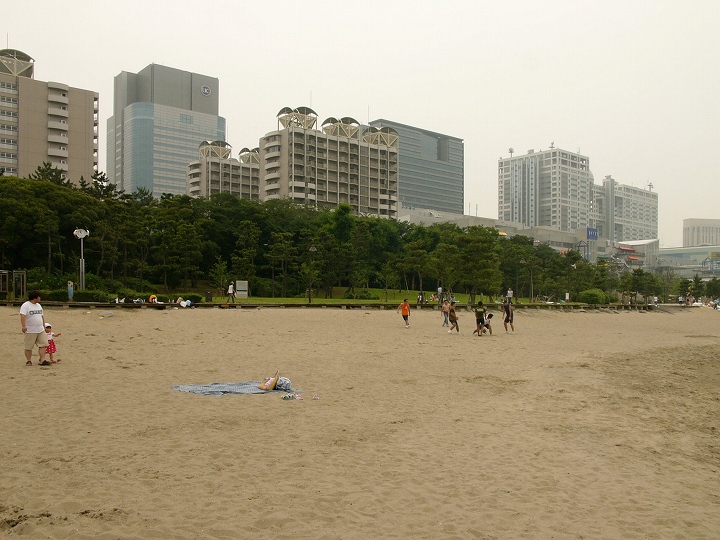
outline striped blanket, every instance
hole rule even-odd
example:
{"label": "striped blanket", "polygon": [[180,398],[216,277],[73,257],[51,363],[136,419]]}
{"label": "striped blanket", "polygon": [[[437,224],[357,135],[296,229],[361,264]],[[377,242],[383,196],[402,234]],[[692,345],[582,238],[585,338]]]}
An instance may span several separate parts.
{"label": "striped blanket", "polygon": [[263,394],[273,392],[283,392],[283,390],[264,391],[258,388],[260,381],[245,381],[247,382],[227,383],[213,383],[205,385],[198,384],[184,385],[173,385],[171,389],[203,395],[211,395],[216,396],[228,394]]}

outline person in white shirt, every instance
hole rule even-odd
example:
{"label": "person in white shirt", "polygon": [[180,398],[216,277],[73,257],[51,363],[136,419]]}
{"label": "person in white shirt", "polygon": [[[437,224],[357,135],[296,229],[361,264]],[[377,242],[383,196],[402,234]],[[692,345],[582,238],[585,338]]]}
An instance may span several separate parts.
{"label": "person in white shirt", "polygon": [[46,349],[48,345],[48,339],[45,330],[45,323],[43,309],[39,302],[41,298],[39,291],[31,291],[28,296],[28,300],[21,305],[20,311],[21,327],[24,334],[24,347],[26,359],[26,365],[31,367],[32,363],[31,357],[34,346],[37,345],[39,352],[39,366],[51,365],[49,361],[45,360]]}
{"label": "person in white shirt", "polygon": [[230,282],[227,292],[228,297],[227,299],[227,303],[231,303],[230,302],[234,303],[235,297],[235,295],[234,286],[232,282]]}

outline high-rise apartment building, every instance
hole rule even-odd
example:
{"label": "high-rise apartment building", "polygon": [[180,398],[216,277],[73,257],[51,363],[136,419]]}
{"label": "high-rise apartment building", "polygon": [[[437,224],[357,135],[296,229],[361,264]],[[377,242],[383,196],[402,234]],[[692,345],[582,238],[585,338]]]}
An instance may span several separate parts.
{"label": "high-rise apartment building", "polygon": [[429,209],[462,215],[464,207],[464,144],[463,139],[442,134],[384,119],[378,119],[370,122],[371,126],[378,128],[392,128],[398,135],[398,194],[400,207]]}
{"label": "high-rise apartment building", "polygon": [[615,243],[620,242],[648,240],[658,238],[658,194],[648,190],[620,184],[609,175],[604,178],[602,186],[598,185],[593,185],[592,216],[592,226],[597,227],[599,237],[607,239]]}
{"label": "high-rise apartment building", "polygon": [[277,114],[278,128],[268,133],[260,140],[259,155],[262,200],[288,198],[298,202],[319,207],[332,208],[343,202],[351,205],[357,214],[368,214],[395,218],[397,213],[398,165],[398,135],[393,129],[362,126],[352,118],[327,118],[317,130],[317,114],[306,106],[293,109],[285,107]]}
{"label": "high-rise apartment building", "polygon": [[691,218],[683,220],[683,247],[712,246],[720,246],[720,219],[703,219]]}
{"label": "high-rise apartment building", "polygon": [[6,175],[26,177],[47,162],[62,172],[63,177],[77,184],[82,176],[87,182],[98,169],[98,126],[99,100],[96,92],[71,87],[64,83],[39,81],[34,79],[34,60],[28,55],[18,50],[6,49],[0,51],[0,167]]}
{"label": "high-rise apartment building", "polygon": [[245,148],[239,152],[239,159],[231,157],[232,147],[224,141],[202,142],[199,148],[200,158],[190,163],[187,169],[187,194],[194,197],[203,197],[208,198],[215,193],[228,193],[244,199],[260,200],[260,170],[258,149],[250,150]]}
{"label": "high-rise apartment building", "polygon": [[186,194],[186,171],[188,163],[197,159],[198,147],[203,141],[225,141],[226,120],[218,115],[219,80],[215,78],[155,64],[151,64],[138,73],[122,72],[115,77],[113,114],[107,121],[107,178],[125,192],[132,192],[139,188],[146,188],[159,197],[162,193]]}
{"label": "high-rise apartment building", "polygon": [[589,157],[556,148],[551,148],[544,151],[535,152],[531,149],[527,154],[498,160],[498,217],[500,221],[521,223],[529,227],[545,226],[568,232],[586,228],[590,222],[590,202],[592,191],[593,176],[589,167]]}

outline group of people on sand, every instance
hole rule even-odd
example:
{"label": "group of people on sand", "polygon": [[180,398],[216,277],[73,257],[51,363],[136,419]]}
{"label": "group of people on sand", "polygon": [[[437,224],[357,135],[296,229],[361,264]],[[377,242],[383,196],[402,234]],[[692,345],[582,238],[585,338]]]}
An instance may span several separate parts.
{"label": "group of people on sand", "polygon": [[[473,310],[476,321],[476,328],[472,334],[481,337],[485,334],[493,335],[491,320],[494,315],[488,312],[481,301]],[[452,334],[454,329],[459,335],[459,319],[456,310],[457,305],[455,301],[445,300],[440,308],[440,312],[443,319],[442,327],[449,327],[448,333]],[[508,333],[508,324],[514,333],[514,310],[511,299],[512,295],[504,298],[502,305],[504,329]],[[397,307],[397,312],[401,314],[405,323],[405,328],[409,328],[410,306],[408,299],[406,299]]]}
{"label": "group of people on sand", "polygon": [[21,329],[24,335],[24,350],[27,366],[32,366],[32,353],[35,346],[39,349],[39,366],[48,366],[61,362],[55,359],[55,354],[57,350],[54,339],[60,336],[60,332],[54,334],[51,324],[45,320],[43,309],[40,303],[41,296],[39,291],[31,291],[28,296],[28,300],[21,305],[20,314]]}

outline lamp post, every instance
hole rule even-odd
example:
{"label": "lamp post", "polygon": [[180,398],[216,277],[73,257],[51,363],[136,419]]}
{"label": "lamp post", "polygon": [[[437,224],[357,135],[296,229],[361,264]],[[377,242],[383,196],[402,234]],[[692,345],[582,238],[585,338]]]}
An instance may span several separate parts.
{"label": "lamp post", "polygon": [[309,248],[310,258],[310,263],[308,271],[308,280],[309,284],[308,291],[308,303],[312,303],[312,293],[314,266],[314,256],[317,250],[317,248],[313,245]]}
{"label": "lamp post", "polygon": [[79,274],[79,281],[78,285],[80,290],[85,290],[85,272],[84,249],[84,238],[89,236],[89,230],[77,228],[74,232],[74,236],[80,240],[80,249]]}
{"label": "lamp post", "polygon": [[533,274],[533,266],[532,262],[528,263],[524,258],[520,260],[521,265],[522,264],[528,264],[530,272],[530,303],[533,303],[534,299],[534,295]]}

